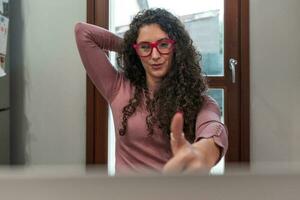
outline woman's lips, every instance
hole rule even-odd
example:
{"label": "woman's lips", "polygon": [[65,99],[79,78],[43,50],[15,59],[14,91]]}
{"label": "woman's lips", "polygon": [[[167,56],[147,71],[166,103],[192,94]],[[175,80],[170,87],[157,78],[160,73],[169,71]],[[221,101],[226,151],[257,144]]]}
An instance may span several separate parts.
{"label": "woman's lips", "polygon": [[158,64],[152,64],[152,66],[154,69],[158,69],[162,67],[161,66],[164,64],[162,63]]}

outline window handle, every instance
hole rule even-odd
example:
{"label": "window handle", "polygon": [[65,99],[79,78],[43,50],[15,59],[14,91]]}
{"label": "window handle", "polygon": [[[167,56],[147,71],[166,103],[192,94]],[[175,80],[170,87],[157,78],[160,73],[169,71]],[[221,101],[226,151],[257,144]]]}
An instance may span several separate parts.
{"label": "window handle", "polygon": [[238,61],[236,59],[232,58],[230,58],[229,61],[229,69],[231,70],[232,76],[232,83],[235,83],[236,79],[236,66],[238,63]]}

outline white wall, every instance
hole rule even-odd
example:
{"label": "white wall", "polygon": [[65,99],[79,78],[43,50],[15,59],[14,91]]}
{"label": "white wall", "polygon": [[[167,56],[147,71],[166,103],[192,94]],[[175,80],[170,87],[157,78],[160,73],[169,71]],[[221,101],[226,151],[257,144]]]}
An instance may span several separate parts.
{"label": "white wall", "polygon": [[74,24],[78,21],[86,21],[86,0],[11,0],[10,45],[11,89],[12,112],[11,125],[12,130],[11,143],[12,163],[19,164],[84,164],[85,162],[85,85],[85,72],[82,66],[75,42],[74,33]]}
{"label": "white wall", "polygon": [[250,46],[251,96],[251,161],[255,164],[262,162],[282,162],[289,161],[300,162],[300,147],[299,143],[300,139],[300,94],[299,90],[300,82],[300,14],[300,0],[250,0]]}

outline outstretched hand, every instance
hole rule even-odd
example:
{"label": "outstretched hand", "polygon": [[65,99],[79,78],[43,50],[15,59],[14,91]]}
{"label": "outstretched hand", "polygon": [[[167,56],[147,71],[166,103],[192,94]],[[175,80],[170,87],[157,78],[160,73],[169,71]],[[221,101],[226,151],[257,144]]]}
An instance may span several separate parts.
{"label": "outstretched hand", "polygon": [[170,137],[171,135],[171,140],[170,140],[173,156],[165,165],[162,172],[169,173],[182,173],[199,172],[208,171],[210,167],[206,163],[204,157],[196,146],[189,143],[186,139],[183,132],[184,121],[183,114],[178,111],[172,118],[170,130],[171,130]]}

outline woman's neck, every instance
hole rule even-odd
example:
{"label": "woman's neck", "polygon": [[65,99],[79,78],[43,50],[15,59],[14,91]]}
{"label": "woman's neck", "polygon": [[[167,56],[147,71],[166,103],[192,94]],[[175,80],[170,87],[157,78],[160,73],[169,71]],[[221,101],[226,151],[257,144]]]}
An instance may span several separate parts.
{"label": "woman's neck", "polygon": [[156,92],[156,91],[159,87],[161,81],[159,80],[151,79],[147,79],[147,86],[151,99],[153,96],[154,92]]}

